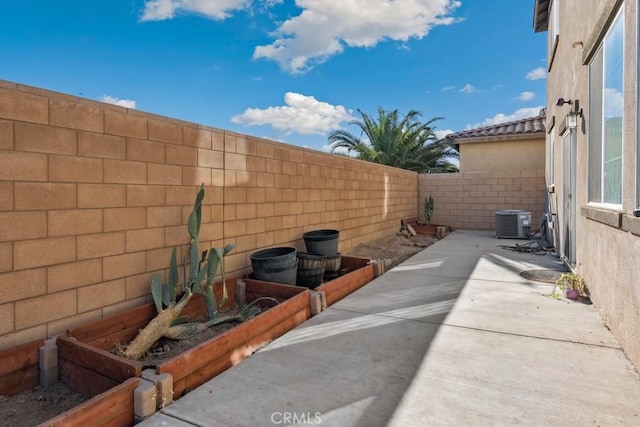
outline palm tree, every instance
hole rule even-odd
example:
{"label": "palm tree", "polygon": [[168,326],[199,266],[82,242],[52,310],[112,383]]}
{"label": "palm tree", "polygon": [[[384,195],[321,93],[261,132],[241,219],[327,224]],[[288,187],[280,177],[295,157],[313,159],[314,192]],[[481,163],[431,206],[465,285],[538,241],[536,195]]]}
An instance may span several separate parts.
{"label": "palm tree", "polygon": [[330,133],[328,139],[333,154],[340,149],[346,149],[348,153],[359,159],[415,171],[420,173],[457,172],[459,168],[448,160],[460,158],[451,141],[446,138],[438,139],[435,134],[435,129],[431,124],[443,118],[435,117],[423,124],[418,121],[422,114],[412,109],[401,119],[397,109],[389,112],[379,107],[377,121],[371,116],[358,109],[363,120],[353,120],[348,124],[359,127],[361,131],[361,138],[344,130],[337,130]]}

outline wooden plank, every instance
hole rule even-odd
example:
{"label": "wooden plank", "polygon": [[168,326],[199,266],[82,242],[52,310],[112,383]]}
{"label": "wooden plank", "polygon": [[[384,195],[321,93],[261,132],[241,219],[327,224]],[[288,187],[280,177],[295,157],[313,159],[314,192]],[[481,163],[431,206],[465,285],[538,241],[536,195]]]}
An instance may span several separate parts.
{"label": "wooden plank", "polygon": [[135,308],[87,323],[79,327],[70,329],[67,334],[80,341],[87,342],[109,335],[119,333],[125,330],[132,330],[137,331],[141,324],[145,324],[155,316],[156,310],[154,304],[146,304]]}
{"label": "wooden plank", "polygon": [[11,396],[33,388],[39,385],[39,365],[30,365],[25,368],[15,371],[0,377],[0,395]]}
{"label": "wooden plank", "polygon": [[348,256],[342,256],[341,263],[341,268],[353,268],[357,269],[365,266],[372,260],[369,258],[358,257]]}
{"label": "wooden plank", "polygon": [[[258,296],[269,296],[277,299],[280,301],[290,298],[304,291],[307,288],[258,280],[254,279],[250,277],[246,277],[245,280],[247,296],[247,301],[250,302]],[[253,298],[249,298],[250,295]]]}
{"label": "wooden plank", "polygon": [[96,396],[80,405],[57,416],[40,425],[46,427],[75,427],[94,426],[99,427],[116,426],[120,427],[125,426],[132,426],[134,423],[134,391],[141,381],[139,378],[132,378]]}
{"label": "wooden plank", "polygon": [[59,377],[61,381],[74,391],[81,394],[86,398],[91,398],[96,395],[102,393],[119,384],[119,382],[99,374],[93,371],[73,363],[67,360],[61,359],[59,362]]}
{"label": "wooden plank", "polygon": [[37,365],[39,358],[39,348],[44,344],[44,340],[37,340],[22,345],[0,351],[0,377],[11,373],[15,371],[19,371],[32,365]]}
{"label": "wooden plank", "polygon": [[156,369],[158,373],[170,373],[176,382],[210,362],[239,347],[244,343],[256,336],[271,328],[276,324],[302,310],[310,315],[309,303],[310,291],[301,287],[302,292],[286,301],[216,337],[193,348],[176,357],[158,365]]}
{"label": "wooden plank", "polygon": [[77,365],[88,369],[118,382],[124,381],[132,377],[141,375],[142,367],[142,363],[124,358],[94,347],[70,337],[60,336],[57,340],[59,359],[65,359]]}
{"label": "wooden plank", "polygon": [[185,377],[174,383],[174,398],[178,398],[182,396],[185,391],[191,390],[201,385],[250,356],[257,350],[309,319],[311,314],[310,309],[307,304],[307,306],[280,321],[264,331],[238,346],[228,351],[199,368],[194,370]]}
{"label": "wooden plank", "polygon": [[374,278],[375,274],[373,265],[369,264],[363,267],[325,283],[316,288],[317,291],[324,291],[327,301],[327,305],[331,305],[363,286]]}

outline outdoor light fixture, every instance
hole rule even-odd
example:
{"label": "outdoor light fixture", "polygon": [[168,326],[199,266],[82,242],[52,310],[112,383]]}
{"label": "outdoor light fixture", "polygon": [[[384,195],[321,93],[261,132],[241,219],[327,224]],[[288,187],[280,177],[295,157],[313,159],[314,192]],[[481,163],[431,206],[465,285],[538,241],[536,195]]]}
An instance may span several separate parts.
{"label": "outdoor light fixture", "polygon": [[576,129],[578,124],[578,114],[572,111],[566,115],[565,120],[565,126],[570,129]]}
{"label": "outdoor light fixture", "polygon": [[556,106],[560,107],[564,105],[565,104],[573,104],[573,101],[571,100],[566,100],[563,98],[558,98],[557,103],[556,101]]}
{"label": "outdoor light fixture", "polygon": [[556,103],[556,106],[563,106],[564,104],[568,104],[573,105],[573,109],[566,115],[565,120],[565,124],[567,128],[576,129],[578,125],[578,117],[583,117],[583,111],[580,107],[579,100],[566,100],[563,98],[559,98]]}

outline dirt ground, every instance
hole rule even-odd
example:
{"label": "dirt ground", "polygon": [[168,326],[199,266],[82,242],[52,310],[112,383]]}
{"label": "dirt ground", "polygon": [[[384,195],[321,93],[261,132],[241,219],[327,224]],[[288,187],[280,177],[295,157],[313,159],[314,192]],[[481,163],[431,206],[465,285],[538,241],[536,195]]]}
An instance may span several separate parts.
{"label": "dirt ground", "polygon": [[[47,390],[37,387],[32,390],[10,397],[0,396],[0,427],[33,426],[43,422],[82,403],[84,400],[80,394],[74,392],[62,383],[58,382]],[[406,237],[400,234],[361,244],[344,254],[364,257],[385,261],[385,271],[399,264],[437,241],[434,237],[421,235]],[[163,340],[156,345],[149,356],[144,359],[145,363],[154,364],[161,360],[169,358],[177,352],[183,351],[232,327],[234,323],[228,323],[208,330],[200,336],[179,342],[168,340]]]}
{"label": "dirt ground", "polygon": [[406,237],[401,235],[395,235],[364,243],[344,253],[349,255],[365,257],[385,261],[385,271],[397,265],[439,240],[432,236],[418,235],[410,237]]}

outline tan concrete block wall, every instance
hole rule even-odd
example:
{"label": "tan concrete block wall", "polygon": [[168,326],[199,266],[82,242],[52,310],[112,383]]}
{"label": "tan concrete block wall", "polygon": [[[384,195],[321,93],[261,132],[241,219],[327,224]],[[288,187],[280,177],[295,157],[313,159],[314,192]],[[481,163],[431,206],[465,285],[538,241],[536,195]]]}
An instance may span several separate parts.
{"label": "tan concrete block wall", "polygon": [[432,224],[445,225],[458,229],[495,230],[495,212],[504,209],[519,209],[531,212],[532,231],[536,231],[545,209],[545,192],[544,169],[536,170],[481,172],[471,172],[452,174],[421,174],[418,178],[418,199],[417,203],[420,220],[424,220],[423,208],[425,198],[432,196],[435,202]]}
{"label": "tan concrete block wall", "polygon": [[339,250],[345,251],[362,242],[397,232],[401,218],[416,216],[417,174],[410,172],[318,152],[0,80],[0,290],[0,350],[32,340],[54,336],[75,325],[150,301],[150,279],[156,272],[165,276],[173,246],[180,260],[188,253],[189,236],[186,225],[200,183],[206,184],[200,239],[201,250],[234,242],[238,246],[226,260],[227,273],[237,276],[250,272],[250,255],[257,250],[275,246],[293,246],[304,251],[303,232],[325,228],[340,229]]}

